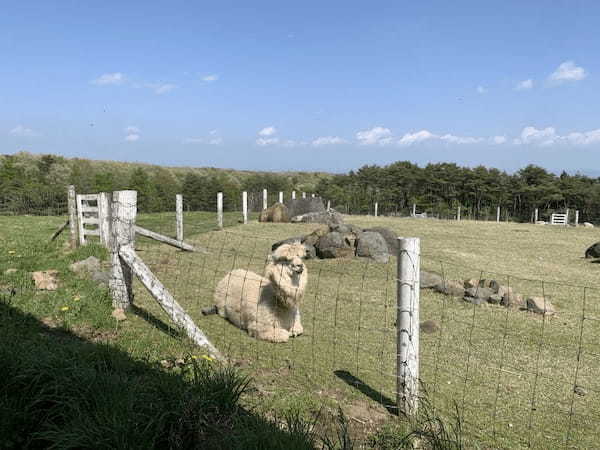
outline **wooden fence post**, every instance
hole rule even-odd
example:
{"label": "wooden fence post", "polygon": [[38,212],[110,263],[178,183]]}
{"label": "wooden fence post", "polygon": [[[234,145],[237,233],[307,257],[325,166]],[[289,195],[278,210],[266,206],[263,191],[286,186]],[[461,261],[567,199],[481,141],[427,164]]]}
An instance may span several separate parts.
{"label": "wooden fence post", "polygon": [[579,221],[579,210],[576,210],[575,213],[575,225],[577,228]]}
{"label": "wooden fence post", "polygon": [[408,415],[415,415],[418,408],[419,378],[419,307],[420,273],[420,238],[399,238],[399,248],[397,268],[397,359],[396,363],[397,389],[396,403],[399,409]]}
{"label": "wooden fence post", "polygon": [[568,208],[566,210],[566,225],[568,225],[569,221],[569,212],[570,212]]}
{"label": "wooden fence post", "polygon": [[312,193],[311,196],[311,198],[315,198],[315,195],[317,194]]}
{"label": "wooden fence post", "polygon": [[279,203],[283,203],[284,199],[283,201],[283,193],[281,190],[279,193]]}
{"label": "wooden fence post", "polygon": [[247,193],[245,190],[242,194],[242,201],[243,223],[246,224],[248,223],[248,198]]}
{"label": "wooden fence post", "polygon": [[296,192],[297,191],[293,190],[291,196],[292,200],[295,200],[296,198]]}
{"label": "wooden fence post", "polygon": [[412,210],[412,217],[415,217],[416,215],[416,205],[417,204],[413,203]]}
{"label": "wooden fence post", "polygon": [[109,286],[113,301],[113,307],[124,309],[128,309],[133,301],[132,280],[132,272],[128,265],[122,261],[119,255],[120,247],[130,245],[133,247],[135,240],[135,222],[137,210],[137,192],[130,190],[113,192],[112,200],[111,249],[111,262],[112,268]]}
{"label": "wooden fence post", "polygon": [[535,208],[534,217],[534,223],[538,222],[538,208]]}
{"label": "wooden fence post", "polygon": [[461,219],[461,206],[458,206],[457,209],[457,221],[460,221]]}
{"label": "wooden fence post", "polygon": [[176,194],[176,238],[179,242],[184,240],[183,225],[183,199],[182,194]]}
{"label": "wooden fence post", "polygon": [[331,202],[329,199],[327,202],[327,211],[330,211],[331,207]]}
{"label": "wooden fence post", "polygon": [[496,222],[500,223],[500,215],[501,209],[499,205],[497,208],[497,215]]}
{"label": "wooden fence post", "polygon": [[74,185],[68,185],[68,211],[69,221],[70,235],[69,239],[71,250],[77,247],[78,238],[77,233],[77,219],[76,196],[75,189]]}
{"label": "wooden fence post", "polygon": [[217,224],[219,229],[223,229],[223,193],[218,191],[217,196]]}
{"label": "wooden fence post", "polygon": [[374,209],[374,216],[377,217],[378,215],[378,202],[375,202]]}
{"label": "wooden fence post", "polygon": [[263,207],[262,209],[264,210],[268,208],[268,193],[267,189],[263,189]]}
{"label": "wooden fence post", "polygon": [[99,222],[98,226],[99,230],[101,244],[110,250],[111,240],[111,195],[105,191],[98,194],[98,216]]}

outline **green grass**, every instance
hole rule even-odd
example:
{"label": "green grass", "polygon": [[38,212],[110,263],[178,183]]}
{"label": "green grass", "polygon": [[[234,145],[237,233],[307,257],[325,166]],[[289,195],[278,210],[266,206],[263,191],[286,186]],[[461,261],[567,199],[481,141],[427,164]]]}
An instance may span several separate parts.
{"label": "green grass", "polygon": [[[358,217],[347,217],[347,221],[363,226],[387,226],[402,236],[421,237],[422,268],[437,271],[452,279],[493,278],[525,295],[547,295],[559,311],[556,317],[545,318],[493,305],[477,307],[430,291],[421,291],[421,320],[434,319],[442,326],[438,333],[421,335],[421,376],[434,410],[452,418],[455,401],[462,414],[462,427],[472,445],[484,448],[598,448],[594,428],[600,416],[599,382],[600,352],[596,351],[600,330],[598,266],[582,258],[585,248],[598,239],[596,230],[517,224]],[[236,227],[237,215],[232,215],[226,231],[214,231],[214,214],[190,213],[186,217],[186,240],[209,249],[211,254],[187,253],[139,237],[136,244],[139,254],[220,350],[230,356],[237,367],[255,378],[254,392],[242,400],[246,406],[267,414],[282,414],[294,411],[309,419],[325,408],[335,412],[339,403],[348,417],[351,434],[363,438],[383,424],[397,421],[381,404],[392,403],[395,396],[395,258],[384,266],[365,260],[308,260],[309,283],[302,311],[305,334],[282,345],[256,341],[217,316],[202,317],[200,309],[211,305],[215,283],[231,268],[248,268],[261,273],[271,244],[277,240],[310,232],[315,226],[303,224],[251,224]],[[110,299],[88,281],[72,279],[53,294],[28,290],[12,302],[21,310],[79,327],[111,330],[110,343],[134,358],[151,362],[200,354],[170,323],[168,318],[138,282],[134,285],[136,309],[125,322],[116,324],[110,316]],[[93,246],[62,255],[59,243],[49,247],[40,242],[60,224],[61,218],[1,218],[2,248],[15,250],[14,255],[2,250],[0,257],[0,282],[29,283],[26,270],[56,268],[66,275],[68,262],[84,258]],[[141,215],[138,224],[166,234],[174,234],[174,215]],[[31,239],[10,240],[15,234],[27,231]],[[574,383],[586,389],[584,397],[573,393]],[[12,276],[2,275],[8,266],[20,269]],[[67,304],[70,308],[66,314],[59,309]]]}

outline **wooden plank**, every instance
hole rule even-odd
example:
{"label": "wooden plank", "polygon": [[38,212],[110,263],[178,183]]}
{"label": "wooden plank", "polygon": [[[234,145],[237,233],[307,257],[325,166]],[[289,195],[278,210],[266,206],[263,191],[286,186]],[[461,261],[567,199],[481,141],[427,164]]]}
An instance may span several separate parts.
{"label": "wooden plank", "polygon": [[78,226],[79,244],[81,245],[85,245],[85,237],[83,227],[83,222],[82,199],[82,195],[77,195],[76,198],[77,210],[78,222]]}
{"label": "wooden plank", "polygon": [[98,203],[98,216],[99,222],[98,227],[100,238],[101,244],[108,248],[111,240],[110,235],[111,229],[111,206],[110,208],[111,201],[110,196],[107,192],[103,192],[99,194]]}
{"label": "wooden plank", "polygon": [[90,206],[83,204],[82,205],[82,209],[81,207],[82,212],[86,213],[93,212],[97,213],[99,210],[100,209],[96,206]]}
{"label": "wooden plank", "polygon": [[96,229],[84,229],[84,234],[87,236],[100,236],[100,230]]}
{"label": "wooden plank", "polygon": [[223,358],[218,350],[213,345],[206,336],[196,325],[190,317],[169,292],[160,281],[149,269],[139,257],[136,253],[131,245],[120,247],[119,255],[128,265],[140,281],[157,301],[164,311],[169,315],[173,322],[183,329],[191,340],[200,346],[205,348],[212,357],[222,360]]}
{"label": "wooden plank", "polygon": [[202,253],[208,253],[206,250],[202,249],[197,250],[195,247],[182,241],[177,240],[160,234],[135,225],[135,232],[145,237],[147,237],[183,250],[193,252],[198,251]]}
{"label": "wooden plank", "polygon": [[100,222],[99,218],[95,217],[84,217],[83,220],[83,224],[86,225],[98,225]]}
{"label": "wooden plank", "polygon": [[183,236],[183,198],[181,194],[177,194],[176,197],[176,237],[177,241],[183,241],[184,237]]}
{"label": "wooden plank", "polygon": [[77,248],[77,208],[75,187],[72,185],[68,185],[68,209],[70,232],[70,236],[69,240],[71,249]]}
{"label": "wooden plank", "polygon": [[83,200],[90,201],[90,200],[94,201],[93,200],[97,201],[98,199],[98,194],[80,194],[77,196]]}

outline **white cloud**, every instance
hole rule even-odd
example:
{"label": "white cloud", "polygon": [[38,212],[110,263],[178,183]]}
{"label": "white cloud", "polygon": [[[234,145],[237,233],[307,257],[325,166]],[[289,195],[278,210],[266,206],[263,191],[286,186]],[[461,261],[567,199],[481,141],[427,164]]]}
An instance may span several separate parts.
{"label": "white cloud", "polygon": [[125,141],[130,142],[134,142],[139,140],[140,139],[140,135],[138,134],[129,134],[125,137]]}
{"label": "white cloud", "polygon": [[476,89],[479,94],[483,94],[487,92],[489,90],[484,87],[480,85],[476,87],[478,88]]}
{"label": "white cloud", "polygon": [[22,125],[19,125],[9,131],[9,134],[14,136],[25,137],[33,137],[38,136],[38,133],[37,133],[33,130]]}
{"label": "white cloud", "polygon": [[431,139],[439,137],[432,133],[427,130],[422,130],[414,133],[407,133],[397,142],[401,145],[409,145]]}
{"label": "white cloud", "polygon": [[208,144],[213,145],[220,145],[223,143],[223,139],[220,137],[216,137],[211,139],[208,141]]}
{"label": "white cloud", "polygon": [[114,73],[106,73],[91,81],[92,84],[99,85],[119,85],[124,83],[126,79],[124,75],[119,72]]}
{"label": "white cloud", "polygon": [[182,141],[183,144],[195,144],[202,143],[206,140],[203,138],[183,138]]}
{"label": "white cloud", "polygon": [[461,144],[470,144],[482,142],[482,138],[475,137],[461,136],[457,136],[450,134],[446,134],[438,137],[439,139],[450,143]]}
{"label": "white cloud", "polygon": [[563,138],[567,140],[571,143],[578,145],[586,145],[594,143],[600,143],[600,129],[595,129],[597,130],[593,130],[585,132],[575,132],[568,134]]}
{"label": "white cloud", "polygon": [[584,68],[575,65],[574,61],[565,61],[549,76],[549,80],[558,83],[562,82],[579,81],[586,78],[587,74]]}
{"label": "white cloud", "polygon": [[516,85],[515,90],[519,91],[532,89],[534,84],[533,80],[532,79],[529,79],[521,81]]}
{"label": "white cloud", "polygon": [[504,136],[494,136],[490,138],[490,142],[497,145],[503,144],[507,142],[507,138]]}
{"label": "white cloud", "polygon": [[481,142],[485,139],[477,137],[459,136],[451,134],[438,135],[426,130],[422,130],[414,133],[407,133],[397,142],[401,145],[408,146],[429,140],[437,140],[454,144],[472,144]]}
{"label": "white cloud", "polygon": [[275,127],[271,126],[267,127],[266,127],[259,131],[258,134],[261,136],[271,136],[277,133],[277,131]]}
{"label": "white cloud", "polygon": [[260,146],[265,146],[274,145],[279,143],[279,138],[275,137],[273,138],[260,138],[256,139],[256,144]]}
{"label": "white cloud", "polygon": [[140,129],[137,127],[133,126],[129,125],[131,126],[127,126],[124,130],[127,134],[138,134],[140,133]]}
{"label": "white cloud", "polygon": [[157,94],[160,95],[167,93],[177,88],[177,86],[173,84],[165,83],[147,83],[143,85],[143,86],[152,90]]}
{"label": "white cloud", "polygon": [[391,135],[392,135],[391,131],[387,128],[385,128],[378,126],[368,130],[360,131],[356,133],[356,138],[359,142],[360,145],[372,145],[376,144],[381,145],[385,145],[391,143],[392,139]]}
{"label": "white cloud", "polygon": [[202,77],[201,80],[205,82],[213,82],[218,80],[219,79],[219,75],[215,74],[210,74]]}
{"label": "white cloud", "polygon": [[556,130],[552,127],[548,127],[543,129],[538,129],[532,126],[528,126],[523,129],[519,138],[514,141],[515,144],[532,144],[542,146],[549,146],[555,143],[560,137],[556,134]]}
{"label": "white cloud", "polygon": [[313,140],[311,144],[316,147],[328,145],[332,145],[341,144],[346,142],[345,140],[339,137],[335,136],[326,136],[322,137],[319,137]]}
{"label": "white cloud", "polygon": [[209,131],[209,134],[212,135],[216,135],[218,131],[217,129],[212,129],[214,130]]}

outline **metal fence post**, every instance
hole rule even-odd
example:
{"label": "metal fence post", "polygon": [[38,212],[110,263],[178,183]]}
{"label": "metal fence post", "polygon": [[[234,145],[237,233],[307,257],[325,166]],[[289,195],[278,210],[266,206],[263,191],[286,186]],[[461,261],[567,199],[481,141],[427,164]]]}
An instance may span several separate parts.
{"label": "metal fence post", "polygon": [[397,391],[396,402],[399,410],[408,415],[414,415],[418,408],[419,380],[419,301],[420,279],[420,238],[399,238],[399,248],[397,268],[397,351],[396,360]]}

